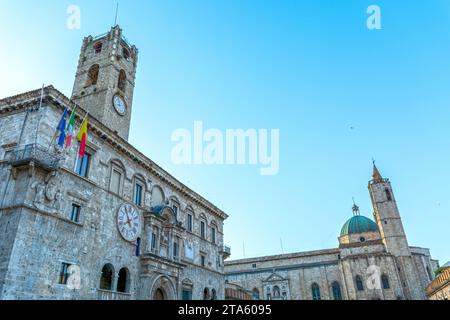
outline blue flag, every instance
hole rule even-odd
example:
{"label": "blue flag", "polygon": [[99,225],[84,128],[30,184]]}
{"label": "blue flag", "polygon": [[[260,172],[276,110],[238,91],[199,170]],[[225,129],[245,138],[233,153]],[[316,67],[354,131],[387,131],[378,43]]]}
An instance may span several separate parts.
{"label": "blue flag", "polygon": [[62,117],[58,125],[57,130],[58,131],[60,132],[58,141],[58,145],[63,148],[64,148],[66,136],[66,128],[68,113],[68,108],[66,107]]}

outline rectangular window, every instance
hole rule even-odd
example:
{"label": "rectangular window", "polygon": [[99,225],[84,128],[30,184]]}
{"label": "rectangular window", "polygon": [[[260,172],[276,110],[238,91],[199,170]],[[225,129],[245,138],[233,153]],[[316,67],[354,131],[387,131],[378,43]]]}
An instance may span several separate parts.
{"label": "rectangular window", "polygon": [[216,243],[216,229],[213,227],[211,230],[211,236],[212,240],[210,240],[214,243]]}
{"label": "rectangular window", "polygon": [[173,254],[174,258],[177,258],[178,256],[178,244],[179,243],[175,242],[173,244]]}
{"label": "rectangular window", "polygon": [[75,165],[75,173],[76,173],[81,176],[87,178],[89,173],[90,167],[91,155],[87,153],[86,152],[83,158],[79,158],[77,153],[77,159]]}
{"label": "rectangular window", "polygon": [[68,269],[70,266],[70,264],[66,263],[62,263],[61,268],[59,279],[58,283],[61,284],[66,285],[69,276]]}
{"label": "rectangular window", "polygon": [[172,208],[175,215],[176,217],[178,213],[178,206],[177,205],[173,205]]}
{"label": "rectangular window", "polygon": [[205,235],[205,222],[203,221],[201,221],[201,231],[200,229],[201,236],[202,238],[206,238]]}
{"label": "rectangular window", "polygon": [[121,176],[121,172],[115,169],[113,169],[111,175],[111,177],[110,190],[115,193],[118,194],[120,193]]}
{"label": "rectangular window", "polygon": [[80,206],[76,204],[72,204],[70,219],[70,220],[75,222],[79,222],[81,209],[81,206]]}
{"label": "rectangular window", "polygon": [[190,214],[189,213],[187,217],[188,217],[187,225],[188,231],[192,232],[193,228],[193,216]]}
{"label": "rectangular window", "polygon": [[206,266],[206,257],[203,255],[201,255],[201,266],[204,267]]}
{"label": "rectangular window", "polygon": [[141,183],[136,182],[135,184],[134,195],[134,204],[138,206],[142,206],[142,199],[143,187]]}
{"label": "rectangular window", "polygon": [[151,246],[152,251],[156,250],[156,240],[157,238],[156,233],[152,233]]}

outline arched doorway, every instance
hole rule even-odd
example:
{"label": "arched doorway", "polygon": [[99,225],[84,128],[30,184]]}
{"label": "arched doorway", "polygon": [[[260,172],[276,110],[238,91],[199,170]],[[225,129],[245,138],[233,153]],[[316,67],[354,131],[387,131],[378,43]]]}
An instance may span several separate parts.
{"label": "arched doorway", "polygon": [[149,300],[176,300],[178,296],[178,293],[173,283],[170,278],[164,275],[158,275],[153,281],[151,285],[151,289],[149,293]]}
{"label": "arched doorway", "polygon": [[165,297],[164,292],[161,288],[157,288],[159,289],[156,289],[154,295],[153,300],[158,300],[158,301],[162,300],[166,300]]}

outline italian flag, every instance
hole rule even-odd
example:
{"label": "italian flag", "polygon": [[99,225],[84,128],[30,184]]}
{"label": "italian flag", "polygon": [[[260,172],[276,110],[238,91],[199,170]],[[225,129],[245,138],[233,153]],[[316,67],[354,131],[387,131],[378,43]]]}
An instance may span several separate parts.
{"label": "italian flag", "polygon": [[67,128],[66,140],[65,144],[65,148],[67,149],[71,147],[73,134],[74,134],[74,126],[76,111],[76,107],[75,107],[71,114],[71,115]]}
{"label": "italian flag", "polygon": [[78,141],[80,142],[79,153],[78,151],[78,156],[80,159],[84,157],[85,153],[85,149],[88,136],[87,124],[88,120],[88,117],[87,114],[83,122],[80,130],[77,136]]}

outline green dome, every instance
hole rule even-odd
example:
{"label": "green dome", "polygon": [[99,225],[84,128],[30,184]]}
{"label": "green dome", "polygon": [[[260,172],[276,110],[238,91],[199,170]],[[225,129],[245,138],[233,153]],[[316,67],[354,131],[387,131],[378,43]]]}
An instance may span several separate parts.
{"label": "green dome", "polygon": [[359,215],[355,215],[346,222],[343,226],[341,230],[341,236],[366,232],[377,231],[378,231],[378,227],[376,223],[370,219],[364,216]]}

